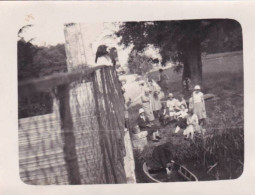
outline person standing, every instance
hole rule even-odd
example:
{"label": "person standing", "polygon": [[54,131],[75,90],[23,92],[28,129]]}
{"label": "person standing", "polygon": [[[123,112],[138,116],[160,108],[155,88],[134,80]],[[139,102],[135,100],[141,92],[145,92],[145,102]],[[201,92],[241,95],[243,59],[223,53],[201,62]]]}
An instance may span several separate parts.
{"label": "person standing", "polygon": [[143,108],[145,113],[145,117],[147,118],[149,122],[151,122],[155,120],[155,118],[153,114],[151,101],[150,94],[150,90],[149,88],[145,88],[144,91],[144,93],[141,98],[142,105],[142,109]]}
{"label": "person standing", "polygon": [[154,85],[152,80],[150,79],[149,78],[148,83],[151,93],[151,98],[152,110],[155,118],[158,118],[159,116],[159,112],[161,108],[162,107],[161,102],[159,97],[160,91],[156,89],[156,86]]}
{"label": "person standing", "polygon": [[166,74],[164,73],[163,69],[159,69],[159,75],[160,73],[159,77],[160,75],[159,82],[161,87],[164,93],[165,97],[167,97],[169,89],[168,88],[168,78]]}
{"label": "person standing", "polygon": [[198,118],[199,122],[199,124],[203,125],[204,121],[206,118],[206,111],[205,107],[204,96],[202,92],[201,91],[201,87],[198,85],[197,84],[194,88],[194,92],[193,92],[191,97],[189,101],[189,108],[193,110],[194,114],[196,114]]}

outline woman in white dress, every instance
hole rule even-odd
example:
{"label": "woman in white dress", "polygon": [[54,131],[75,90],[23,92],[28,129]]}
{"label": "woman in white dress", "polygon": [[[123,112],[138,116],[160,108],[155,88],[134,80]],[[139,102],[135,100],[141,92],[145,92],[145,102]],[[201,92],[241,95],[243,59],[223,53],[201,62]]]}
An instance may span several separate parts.
{"label": "woman in white dress", "polygon": [[149,88],[145,88],[144,91],[144,93],[141,98],[142,106],[142,107],[144,110],[145,116],[148,120],[150,122],[155,120],[152,109],[152,107],[150,95],[150,90]]}
{"label": "woman in white dress", "polygon": [[159,96],[160,92],[153,83],[153,82],[150,78],[148,81],[149,85],[148,83],[151,93],[151,98],[152,110],[155,118],[158,118],[159,116],[159,112],[162,106],[161,103]]}
{"label": "woman in white dress", "polygon": [[199,123],[203,123],[205,118],[206,118],[206,112],[205,107],[204,96],[199,85],[196,85],[194,88],[194,92],[193,92],[191,97],[189,101],[189,109],[192,109],[194,113],[195,114],[197,115],[199,122]]}

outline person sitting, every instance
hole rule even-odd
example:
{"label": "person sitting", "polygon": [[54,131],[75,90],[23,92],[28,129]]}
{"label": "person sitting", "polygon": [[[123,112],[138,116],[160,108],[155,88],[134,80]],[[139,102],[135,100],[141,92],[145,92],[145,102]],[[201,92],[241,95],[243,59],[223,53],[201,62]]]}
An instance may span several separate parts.
{"label": "person sitting", "polygon": [[166,126],[171,120],[170,114],[169,112],[169,108],[166,106],[166,102],[163,102],[162,105],[162,107],[160,111],[159,112],[159,122],[160,122],[162,126]]}
{"label": "person sitting", "polygon": [[181,110],[180,106],[181,108],[181,105],[184,105],[187,109],[187,105],[186,100],[185,100],[183,95],[181,93],[177,98],[177,105],[176,109]]}
{"label": "person sitting", "polygon": [[169,110],[169,114],[171,118],[172,116],[172,119],[175,119],[176,118],[175,115],[176,110],[178,106],[177,103],[179,102],[174,98],[172,93],[169,93],[167,102],[167,106]]}
{"label": "person sitting", "polygon": [[145,112],[143,108],[142,108],[140,109],[139,110],[139,117],[137,118],[137,122],[139,127],[141,131],[147,131],[149,136],[153,142],[159,142],[159,138],[160,140],[161,138],[159,134],[159,127],[156,125],[150,122],[145,116]]}
{"label": "person sitting", "polygon": [[194,113],[192,109],[191,108],[188,112],[187,121],[187,126],[185,130],[184,131],[183,135],[187,135],[186,139],[190,137],[193,141],[194,134],[195,132],[199,132],[199,133],[203,132],[201,127],[200,127],[197,115]]}
{"label": "person sitting", "polygon": [[182,104],[181,106],[180,104],[180,111],[176,112],[177,122],[176,126],[175,133],[178,133],[180,129],[185,129],[187,126],[187,122],[188,110],[186,106],[184,105],[186,104]]}

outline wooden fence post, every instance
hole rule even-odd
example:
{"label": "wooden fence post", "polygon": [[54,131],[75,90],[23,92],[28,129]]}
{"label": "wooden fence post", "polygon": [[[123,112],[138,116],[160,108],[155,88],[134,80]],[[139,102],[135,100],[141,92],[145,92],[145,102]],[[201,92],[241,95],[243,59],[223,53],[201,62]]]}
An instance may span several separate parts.
{"label": "wooden fence post", "polygon": [[63,136],[64,148],[63,146],[64,155],[64,159],[65,159],[68,176],[69,183],[72,184],[81,184],[80,177],[79,169],[76,151],[75,146],[75,138],[73,130],[74,130],[70,107],[69,96],[69,84],[65,84],[58,87],[59,108],[61,123],[61,128]]}

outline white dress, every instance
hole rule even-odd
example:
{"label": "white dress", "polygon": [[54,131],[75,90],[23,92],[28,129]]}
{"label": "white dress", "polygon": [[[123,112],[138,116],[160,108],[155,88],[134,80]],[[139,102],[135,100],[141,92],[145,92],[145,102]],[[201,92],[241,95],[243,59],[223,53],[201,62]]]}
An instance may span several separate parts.
{"label": "white dress", "polygon": [[169,109],[170,116],[174,116],[175,114],[175,108],[177,108],[178,104],[178,103],[177,99],[173,98],[172,100],[167,100],[167,106]]}
{"label": "white dress", "polygon": [[189,132],[189,129],[192,128],[195,130],[193,131],[199,131],[201,130],[201,126],[200,128],[198,121],[198,118],[196,114],[191,115],[193,116],[188,116],[187,121],[187,125],[186,132]]}
{"label": "white dress", "polygon": [[149,87],[152,93],[151,94],[151,98],[152,110],[155,111],[159,111],[161,108],[162,107],[161,102],[159,97],[160,91],[158,91],[154,85],[150,85]]}
{"label": "white dress", "polygon": [[150,121],[153,121],[155,119],[153,114],[151,102],[150,96],[142,95],[141,99],[142,103],[142,106],[145,112],[145,114],[146,118]]}
{"label": "white dress", "polygon": [[206,114],[204,98],[203,93],[201,92],[195,93],[197,92],[193,92],[193,93],[189,101],[189,108],[192,109],[193,109],[194,114],[196,114],[199,120],[202,119],[206,118]]}
{"label": "white dress", "polygon": [[111,59],[109,56],[105,55],[106,56],[102,56],[97,59],[97,63],[96,64],[98,65],[102,65],[113,66]]}

